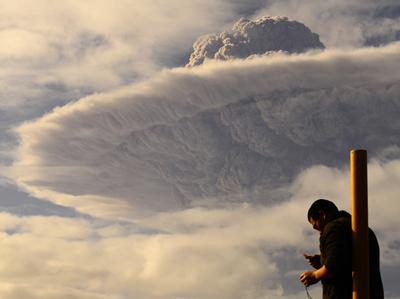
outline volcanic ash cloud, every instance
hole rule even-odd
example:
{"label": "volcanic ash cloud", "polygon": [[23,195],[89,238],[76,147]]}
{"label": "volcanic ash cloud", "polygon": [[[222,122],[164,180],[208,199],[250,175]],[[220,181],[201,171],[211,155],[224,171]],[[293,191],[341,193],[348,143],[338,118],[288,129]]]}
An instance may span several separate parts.
{"label": "volcanic ash cloud", "polygon": [[338,167],[347,163],[347,151],[353,147],[367,147],[372,156],[389,146],[400,145],[399,133],[400,59],[399,43],[382,48],[363,49],[352,51],[328,51],[296,55],[278,54],[246,60],[210,63],[199,67],[175,69],[163,72],[148,81],[110,93],[94,95],[57,110],[32,123],[27,123],[18,129],[21,139],[19,159],[12,167],[19,183],[35,194],[54,199],[54,195],[71,197],[65,204],[76,207],[83,205],[86,210],[119,205],[126,212],[127,207],[161,210],[208,204],[210,197],[216,203],[249,201],[267,204],[280,199],[274,194],[274,190],[284,187],[301,171],[316,164]]}
{"label": "volcanic ash cloud", "polygon": [[273,17],[267,16],[254,21],[249,20],[242,18],[234,24],[231,32],[225,31],[219,34],[212,34],[201,37],[193,44],[193,51],[186,66],[190,67],[202,64],[206,59],[228,60],[234,58],[245,58],[254,54],[261,54],[278,51],[285,51],[289,53],[300,53],[310,49],[323,49],[324,45],[320,42],[318,34],[314,33],[302,23],[290,20],[285,17]]}

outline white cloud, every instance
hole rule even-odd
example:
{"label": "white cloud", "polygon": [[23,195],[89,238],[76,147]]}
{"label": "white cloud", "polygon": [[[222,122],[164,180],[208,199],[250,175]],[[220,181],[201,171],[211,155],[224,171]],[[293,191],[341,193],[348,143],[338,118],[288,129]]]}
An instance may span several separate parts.
{"label": "white cloud", "polygon": [[[317,198],[322,197],[334,200],[340,208],[349,209],[348,168],[330,168],[323,166],[313,166],[300,174],[289,188],[292,195],[284,202],[268,207],[251,204],[238,204],[227,209],[194,208],[181,211],[161,213],[136,219],[139,225],[125,222],[73,219],[54,217],[19,217],[7,214],[0,214],[0,227],[2,243],[0,253],[2,257],[0,295],[6,299],[15,299],[23,294],[25,298],[42,298],[46,299],[65,298],[129,298],[133,297],[169,299],[176,298],[228,298],[257,299],[274,298],[299,299],[305,296],[304,290],[297,277],[298,273],[307,267],[301,256],[301,252],[313,252],[318,250],[318,235],[307,222],[306,215],[309,205]],[[371,159],[369,167],[370,224],[378,234],[382,252],[382,268],[399,265],[400,261],[398,250],[394,250],[390,244],[399,240],[397,229],[399,224],[397,199],[398,189],[399,160],[384,161]],[[319,286],[311,288],[312,296],[319,296],[321,291]],[[390,293],[394,286],[386,283],[386,291]],[[390,207],[391,213],[385,212]]]}
{"label": "white cloud", "polygon": [[[310,235],[304,233],[306,224],[303,220],[304,204],[289,202],[274,208],[257,207],[245,204],[226,210],[214,210],[198,208],[180,212],[168,213],[142,218],[141,225],[153,229],[151,234],[137,232],[137,226],[127,223],[102,222],[54,217],[18,217],[7,214],[0,214],[0,225],[2,244],[0,251],[4,258],[0,272],[0,295],[7,299],[15,298],[23,292],[27,298],[63,298],[69,296],[76,298],[103,298],[106,294],[113,298],[129,298],[133,296],[144,298],[269,298],[302,298],[294,294],[303,290],[293,275],[288,278],[295,281],[298,286],[295,290],[284,289],[281,270],[275,258],[281,258],[277,251],[288,246],[295,247],[310,239]],[[284,210],[289,219],[281,215],[280,210]]]}
{"label": "white cloud", "polygon": [[[262,212],[247,206],[234,211],[218,211],[223,218],[229,218],[227,225],[223,230],[209,226],[207,222],[208,210],[194,210],[190,212],[205,217],[202,222],[205,226],[189,233],[171,230],[166,234],[154,234],[150,235],[134,233],[128,234],[117,225],[110,224],[104,227],[97,227],[85,221],[75,219],[71,220],[54,217],[42,217],[19,218],[1,213],[1,227],[9,233],[2,233],[2,246],[0,250],[4,258],[0,272],[1,277],[0,292],[3,298],[16,298],[22,291],[33,298],[63,298],[69,296],[76,298],[102,298],[108,294],[112,298],[129,298],[133,296],[144,298],[262,298],[266,293],[279,294],[278,270],[269,251],[265,251],[267,242],[275,240],[276,236],[272,235],[270,240],[261,235],[261,231],[245,230],[266,222]],[[240,214],[244,227],[239,227],[233,217]],[[264,231],[274,231],[267,226]],[[295,240],[300,240],[302,236],[296,236]],[[274,247],[279,247],[281,243],[275,243]],[[189,221],[181,223],[190,226]]]}
{"label": "white cloud", "polygon": [[21,29],[7,29],[0,32],[0,42],[4,45],[8,45],[7,47],[3,47],[0,51],[0,57],[2,57],[2,60],[18,60],[23,59],[28,61],[33,62],[38,59],[43,59],[47,57],[51,52],[48,48],[47,42],[44,37],[40,35],[33,32],[29,32]]}
{"label": "white cloud", "polygon": [[[220,27],[231,20],[241,8],[233,1],[193,1],[187,2],[179,0],[168,1],[168,5],[163,1],[120,1],[114,4],[107,1],[88,1],[80,2],[39,0],[34,2],[22,0],[4,3],[0,15],[1,19],[5,20],[0,33],[0,41],[7,46],[0,49],[0,57],[3,73],[2,77],[11,87],[13,80],[8,77],[17,72],[19,88],[36,89],[43,93],[46,88],[46,80],[50,84],[62,86],[72,89],[83,89],[91,91],[102,91],[151,74],[165,65],[171,65],[176,56],[184,56],[197,36]],[[13,100],[26,101],[17,89],[13,89]],[[257,5],[251,1],[246,6],[250,8]],[[5,105],[6,95],[0,104]]]}

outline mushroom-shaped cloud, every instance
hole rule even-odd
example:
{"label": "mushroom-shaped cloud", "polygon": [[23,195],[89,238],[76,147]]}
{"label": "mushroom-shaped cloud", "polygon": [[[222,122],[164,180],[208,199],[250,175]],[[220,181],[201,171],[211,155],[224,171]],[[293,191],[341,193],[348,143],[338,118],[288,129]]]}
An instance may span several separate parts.
{"label": "mushroom-shaped cloud", "polygon": [[325,48],[319,39],[318,34],[311,32],[311,30],[303,24],[296,21],[289,20],[285,17],[272,17],[268,16],[252,21],[242,18],[233,25],[232,32],[223,32],[219,34],[212,34],[201,37],[193,44],[193,51],[186,66],[190,67],[202,64],[205,59],[213,59],[226,60],[234,58],[245,58],[251,55],[258,54],[262,54],[273,51],[285,51],[291,53],[300,53],[309,49],[320,48]]}

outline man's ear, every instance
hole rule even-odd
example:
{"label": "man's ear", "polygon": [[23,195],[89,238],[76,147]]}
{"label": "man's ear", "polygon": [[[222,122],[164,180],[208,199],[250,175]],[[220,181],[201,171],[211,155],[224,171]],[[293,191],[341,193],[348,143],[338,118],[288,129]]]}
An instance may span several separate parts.
{"label": "man's ear", "polygon": [[324,222],[325,222],[327,217],[325,212],[321,211],[320,215],[320,219]]}

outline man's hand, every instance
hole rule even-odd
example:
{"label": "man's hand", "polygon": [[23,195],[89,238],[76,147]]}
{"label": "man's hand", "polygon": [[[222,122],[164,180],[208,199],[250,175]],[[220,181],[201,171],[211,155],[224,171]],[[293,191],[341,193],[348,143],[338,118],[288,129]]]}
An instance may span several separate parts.
{"label": "man's hand", "polygon": [[307,259],[309,264],[316,269],[317,269],[321,268],[320,257],[319,255],[308,255],[307,253],[303,253],[303,256]]}
{"label": "man's hand", "polygon": [[317,271],[313,270],[309,270],[311,271],[306,271],[301,274],[299,278],[300,281],[307,287],[318,282],[319,281],[316,276],[315,273]]}

